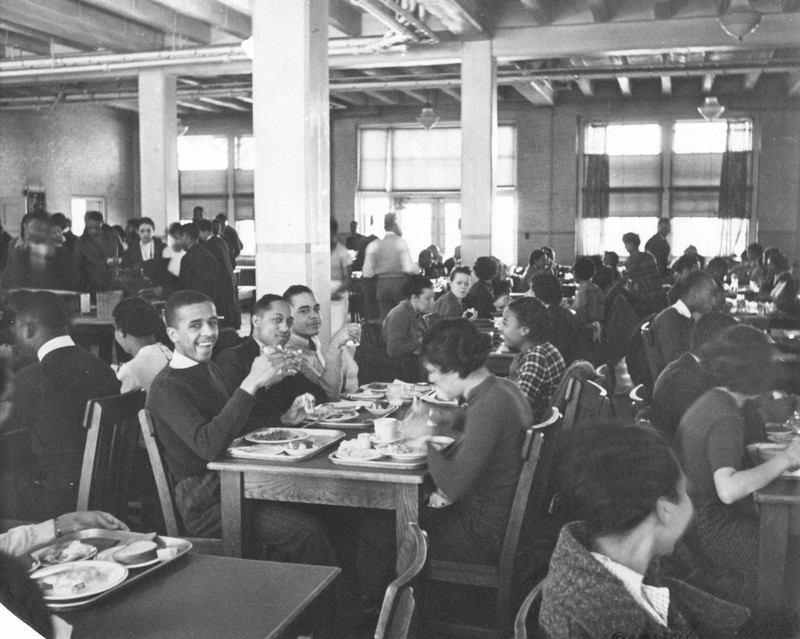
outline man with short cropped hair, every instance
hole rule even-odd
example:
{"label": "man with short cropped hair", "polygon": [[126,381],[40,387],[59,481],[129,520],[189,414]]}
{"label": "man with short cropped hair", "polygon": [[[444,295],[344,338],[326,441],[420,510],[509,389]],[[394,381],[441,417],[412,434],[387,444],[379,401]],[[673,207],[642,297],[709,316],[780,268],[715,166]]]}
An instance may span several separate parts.
{"label": "man with short cropped hair", "polygon": [[23,217],[23,238],[19,245],[8,246],[7,262],[0,278],[0,289],[25,288],[66,290],[75,287],[71,275],[70,256],[63,247],[54,245],[50,235],[51,221],[45,213],[30,213]]}
{"label": "man with short cropped hair", "polygon": [[238,330],[241,326],[241,313],[238,300],[238,291],[228,246],[222,237],[214,235],[212,221],[203,219],[196,223],[199,237],[201,243],[215,259],[217,263],[217,296],[215,303],[219,312],[224,318],[224,325],[229,326]]}
{"label": "man with short cropped hair", "polygon": [[84,233],[76,240],[72,255],[74,277],[77,281],[78,290],[93,293],[122,287],[117,285],[113,269],[121,264],[124,248],[116,231],[104,223],[102,212],[97,211],[87,211],[84,217],[85,227]]}
{"label": "man with short cropped hair", "polygon": [[[285,355],[275,350],[268,355],[256,354],[244,376],[231,393],[227,390],[219,369],[210,359],[218,333],[218,322],[213,302],[201,293],[186,290],[175,293],[168,298],[165,311],[168,336],[176,346],[172,361],[155,377],[146,405],[152,416],[157,436],[163,447],[168,470],[175,483],[175,501],[188,535],[203,537],[218,537],[222,534],[219,473],[207,470],[207,463],[221,457],[234,439],[249,431],[249,419],[256,405],[255,396],[260,389],[283,378],[287,372]],[[252,505],[254,535],[267,547],[294,562],[328,565],[334,565],[334,554],[324,531],[313,517],[293,507],[260,501]]]}
{"label": "man with short cropped hair", "polygon": [[300,371],[311,381],[321,386],[330,400],[336,400],[343,389],[353,391],[358,387],[358,367],[347,345],[347,341],[358,343],[361,331],[359,324],[355,323],[344,325],[332,335],[328,347],[324,349],[318,336],[321,328],[320,306],[311,290],[303,285],[292,285],[284,292],[283,297],[291,306],[293,319],[290,336],[287,346],[302,351],[302,358]]}
{"label": "man with short cropped hair", "polygon": [[200,292],[213,300],[217,299],[218,287],[218,264],[213,256],[199,241],[199,232],[195,222],[182,224],[174,223],[169,227],[169,233],[173,240],[173,247],[177,250],[185,251],[180,263],[179,279],[181,288]]}
{"label": "man with short cropped hair", "polygon": [[657,232],[645,243],[645,250],[654,256],[662,279],[666,278],[668,274],[668,266],[671,247],[666,238],[671,233],[671,222],[669,217],[664,217],[659,219],[657,227]]}
{"label": "man with short cropped hair", "polygon": [[119,394],[120,385],[112,370],[106,363],[75,345],[68,333],[68,314],[58,296],[50,292],[38,291],[24,297],[17,311],[14,324],[14,334],[17,348],[25,355],[31,355],[39,359],[18,373],[18,378],[37,380],[36,384],[16,387],[13,402],[36,407],[31,411],[29,424],[11,424],[11,429],[26,427],[30,433],[34,464],[4,475],[0,481],[0,512],[8,519],[42,520],[75,510],[86,437],[83,421],[87,400]]}
{"label": "man with short cropped hair", "polygon": [[224,382],[229,392],[233,392],[245,377],[253,362],[262,353],[279,353],[289,355],[282,378],[273,378],[256,392],[254,409],[249,417],[249,430],[266,426],[293,426],[299,424],[307,415],[304,409],[303,395],[310,393],[318,404],[328,401],[328,396],[321,386],[313,382],[300,372],[300,352],[296,359],[285,348],[291,334],[292,318],[292,306],[278,295],[268,294],[261,297],[255,304],[251,318],[252,330],[250,337],[237,346],[223,350],[216,359]]}
{"label": "man with short cropped hair", "polygon": [[222,224],[222,236],[229,248],[232,263],[235,267],[237,257],[239,256],[243,248],[243,245],[235,228],[229,225],[227,216],[223,213],[219,213],[214,219]]}
{"label": "man with short cropped hair", "polygon": [[630,290],[636,297],[638,314],[642,317],[661,311],[666,305],[666,297],[661,286],[661,277],[655,257],[647,251],[640,251],[640,239],[637,233],[628,232],[623,235],[623,243],[629,255],[625,265],[625,280]]}
{"label": "man with short cropped hair", "polygon": [[366,249],[363,267],[363,278],[376,278],[376,295],[380,319],[384,319],[392,308],[403,299],[402,289],[407,277],[416,270],[410,255],[408,245],[402,237],[402,233],[394,213],[387,213],[384,219],[385,236],[381,239],[370,243]]}

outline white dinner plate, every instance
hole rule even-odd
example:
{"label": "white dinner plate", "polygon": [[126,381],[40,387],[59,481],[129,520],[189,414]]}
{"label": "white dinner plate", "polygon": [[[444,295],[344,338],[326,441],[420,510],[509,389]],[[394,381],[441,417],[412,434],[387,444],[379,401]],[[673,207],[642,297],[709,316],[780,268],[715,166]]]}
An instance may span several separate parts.
{"label": "white dinner plate", "polygon": [[47,566],[57,565],[90,559],[96,555],[98,551],[97,547],[90,544],[81,543],[80,548],[81,552],[60,558],[59,555],[73,543],[73,541],[63,541],[46,547],[32,553],[31,556],[42,565]]}
{"label": "white dinner plate", "polygon": [[358,449],[343,453],[336,451],[335,456],[340,459],[347,460],[370,461],[382,458],[384,455],[381,451],[374,449]]}
{"label": "white dinner plate", "polygon": [[116,562],[98,561],[80,561],[42,568],[31,574],[31,578],[39,585],[45,599],[51,601],[65,601],[92,596],[109,590],[124,581],[128,574],[128,568]]}

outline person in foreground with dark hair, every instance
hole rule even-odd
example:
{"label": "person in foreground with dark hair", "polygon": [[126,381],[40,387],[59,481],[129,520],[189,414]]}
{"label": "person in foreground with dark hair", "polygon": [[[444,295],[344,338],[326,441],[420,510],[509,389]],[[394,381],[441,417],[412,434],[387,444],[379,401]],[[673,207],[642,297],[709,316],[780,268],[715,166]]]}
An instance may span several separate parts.
{"label": "person in foreground with dark hair", "polygon": [[747,609],[726,602],[688,584],[662,575],[657,557],[670,555],[691,521],[693,509],[687,490],[687,481],[675,456],[666,441],[650,428],[606,424],[585,430],[576,441],[573,494],[580,520],[566,525],[562,530],[545,579],[538,622],[546,636],[562,638],[639,637],[687,637],[701,636],[732,637],[748,618]]}
{"label": "person in foreground with dark hair", "polygon": [[730,328],[700,350],[700,358],[714,385],[694,403],[680,421],[677,438],[678,445],[690,484],[690,492],[697,509],[694,531],[698,549],[710,567],[707,588],[726,598],[752,607],[756,600],[759,533],[759,521],[752,495],[789,469],[800,467],[800,440],[796,440],[773,458],[759,465],[752,463],[746,445],[766,439],[762,419],[752,419],[747,410],[750,401],[771,392],[775,376],[774,348],[766,335],[752,326],[738,325]]}
{"label": "person in foreground with dark hair", "polygon": [[533,410],[534,420],[540,421],[550,404],[550,399],[567,368],[562,356],[550,342],[550,324],[546,309],[541,303],[529,296],[512,301],[503,311],[502,329],[503,337],[507,346],[516,353],[510,367],[509,379],[516,384],[528,399]]}
{"label": "person in foreground with dark hair", "polygon": [[[428,470],[437,488],[420,510],[420,525],[428,534],[431,557],[451,561],[492,564],[498,560],[522,464],[519,453],[526,428],[534,422],[530,404],[520,390],[509,380],[495,377],[485,366],[491,344],[468,319],[442,319],[423,336],[420,357],[429,379],[443,399],[463,399],[467,401],[460,438],[448,450],[440,451],[428,443]],[[367,592],[373,595],[382,591],[386,584],[382,581],[393,566],[394,513],[367,518],[359,550],[359,575]]]}
{"label": "person in foreground with dark hair", "polygon": [[172,350],[161,341],[162,336],[166,340],[164,325],[157,311],[149,302],[138,296],[122,300],[113,310],[113,316],[115,323],[115,337],[118,344],[133,359],[121,365],[117,371],[117,377],[122,385],[119,392],[123,393],[136,389],[142,389],[149,393],[151,384],[156,375],[168,364],[172,357]]}

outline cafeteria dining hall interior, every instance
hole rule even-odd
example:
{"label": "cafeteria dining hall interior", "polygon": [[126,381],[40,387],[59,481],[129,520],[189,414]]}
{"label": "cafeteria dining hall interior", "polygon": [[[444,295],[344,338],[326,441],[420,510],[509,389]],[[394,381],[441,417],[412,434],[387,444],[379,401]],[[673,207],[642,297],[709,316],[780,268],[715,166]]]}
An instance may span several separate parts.
{"label": "cafeteria dining hall interior", "polygon": [[256,639],[700,637],[800,638],[800,0],[2,0],[0,18],[0,634],[10,637]]}

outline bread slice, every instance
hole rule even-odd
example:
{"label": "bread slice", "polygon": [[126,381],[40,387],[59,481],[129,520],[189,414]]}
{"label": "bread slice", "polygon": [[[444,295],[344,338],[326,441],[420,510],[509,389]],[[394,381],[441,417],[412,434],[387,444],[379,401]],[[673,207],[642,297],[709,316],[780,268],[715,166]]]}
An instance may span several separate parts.
{"label": "bread slice", "polygon": [[114,554],[114,559],[119,562],[125,564],[136,564],[157,559],[157,551],[158,547],[156,543],[152,541],[136,541],[124,547]]}

